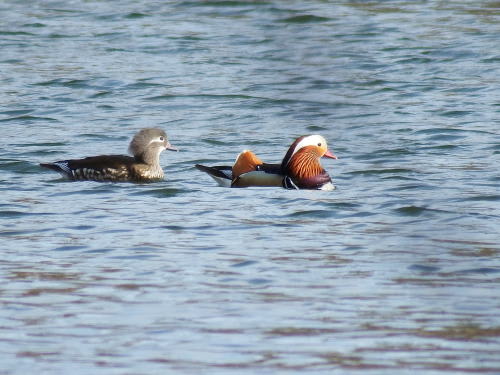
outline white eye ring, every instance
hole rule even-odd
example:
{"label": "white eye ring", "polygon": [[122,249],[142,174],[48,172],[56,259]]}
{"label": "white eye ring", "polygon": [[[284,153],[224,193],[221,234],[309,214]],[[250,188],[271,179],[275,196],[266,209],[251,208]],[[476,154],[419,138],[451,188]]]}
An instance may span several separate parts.
{"label": "white eye ring", "polygon": [[159,139],[160,141],[164,141],[164,137],[162,136],[160,136]]}

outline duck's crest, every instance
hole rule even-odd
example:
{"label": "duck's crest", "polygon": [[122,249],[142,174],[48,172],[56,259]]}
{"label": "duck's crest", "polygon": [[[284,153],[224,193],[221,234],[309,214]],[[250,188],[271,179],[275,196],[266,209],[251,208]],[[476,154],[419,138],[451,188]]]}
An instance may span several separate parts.
{"label": "duck's crest", "polygon": [[282,170],[284,170],[289,162],[291,158],[298,149],[297,147],[302,140],[308,136],[304,135],[296,139],[289,148],[283,159],[281,166]]}

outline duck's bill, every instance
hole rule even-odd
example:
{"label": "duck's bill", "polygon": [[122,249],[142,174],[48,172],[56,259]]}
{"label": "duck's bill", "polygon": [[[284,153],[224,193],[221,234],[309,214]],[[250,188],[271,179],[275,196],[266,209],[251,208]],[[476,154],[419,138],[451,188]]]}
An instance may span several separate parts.
{"label": "duck's bill", "polygon": [[166,150],[175,151],[179,151],[179,149],[175,147],[173,147],[170,143],[168,144],[167,144],[165,148]]}
{"label": "duck's bill", "polygon": [[323,157],[335,159],[337,159],[339,158],[335,155],[329,150],[327,150],[327,151],[323,156]]}

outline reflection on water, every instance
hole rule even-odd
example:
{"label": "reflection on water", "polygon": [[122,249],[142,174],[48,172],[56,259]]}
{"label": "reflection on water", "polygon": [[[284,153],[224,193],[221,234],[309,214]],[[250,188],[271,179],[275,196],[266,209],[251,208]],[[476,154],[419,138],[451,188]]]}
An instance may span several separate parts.
{"label": "reflection on water", "polygon": [[[500,273],[498,166],[500,152],[498,126],[498,4],[494,2],[305,2],[241,1],[123,2],[114,7],[102,2],[71,3],[55,1],[41,4],[1,3],[0,114],[2,137],[0,144],[0,251],[0,351],[5,374],[74,372],[80,374],[179,373],[369,373],[494,374],[500,373],[499,308],[497,287]],[[244,148],[252,149],[267,162],[279,162],[294,138],[307,133],[323,134],[340,160],[323,162],[338,187],[333,193],[262,188],[223,189],[193,167],[195,163],[227,164]],[[167,181],[153,184],[69,183],[40,168],[37,163],[107,153],[125,153],[123,146],[140,127],[162,126],[182,152],[162,156]]]}

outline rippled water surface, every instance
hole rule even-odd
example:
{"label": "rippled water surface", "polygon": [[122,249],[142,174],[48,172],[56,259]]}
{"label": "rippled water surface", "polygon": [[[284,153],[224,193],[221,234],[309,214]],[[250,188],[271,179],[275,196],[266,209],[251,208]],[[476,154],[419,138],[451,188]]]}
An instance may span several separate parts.
{"label": "rippled water surface", "polygon": [[[117,1],[5,1],[0,4],[0,191],[0,374],[389,374],[500,374],[500,3],[492,1],[263,1]],[[340,159],[322,161],[338,187],[334,192],[294,191],[275,188],[223,189],[194,167],[194,163],[230,164],[238,152],[248,147],[268,162],[278,162],[296,136],[321,133]],[[130,138],[139,128],[161,126],[181,152],[161,154],[167,180],[152,184],[66,182],[37,163],[107,153],[125,153]]]}

